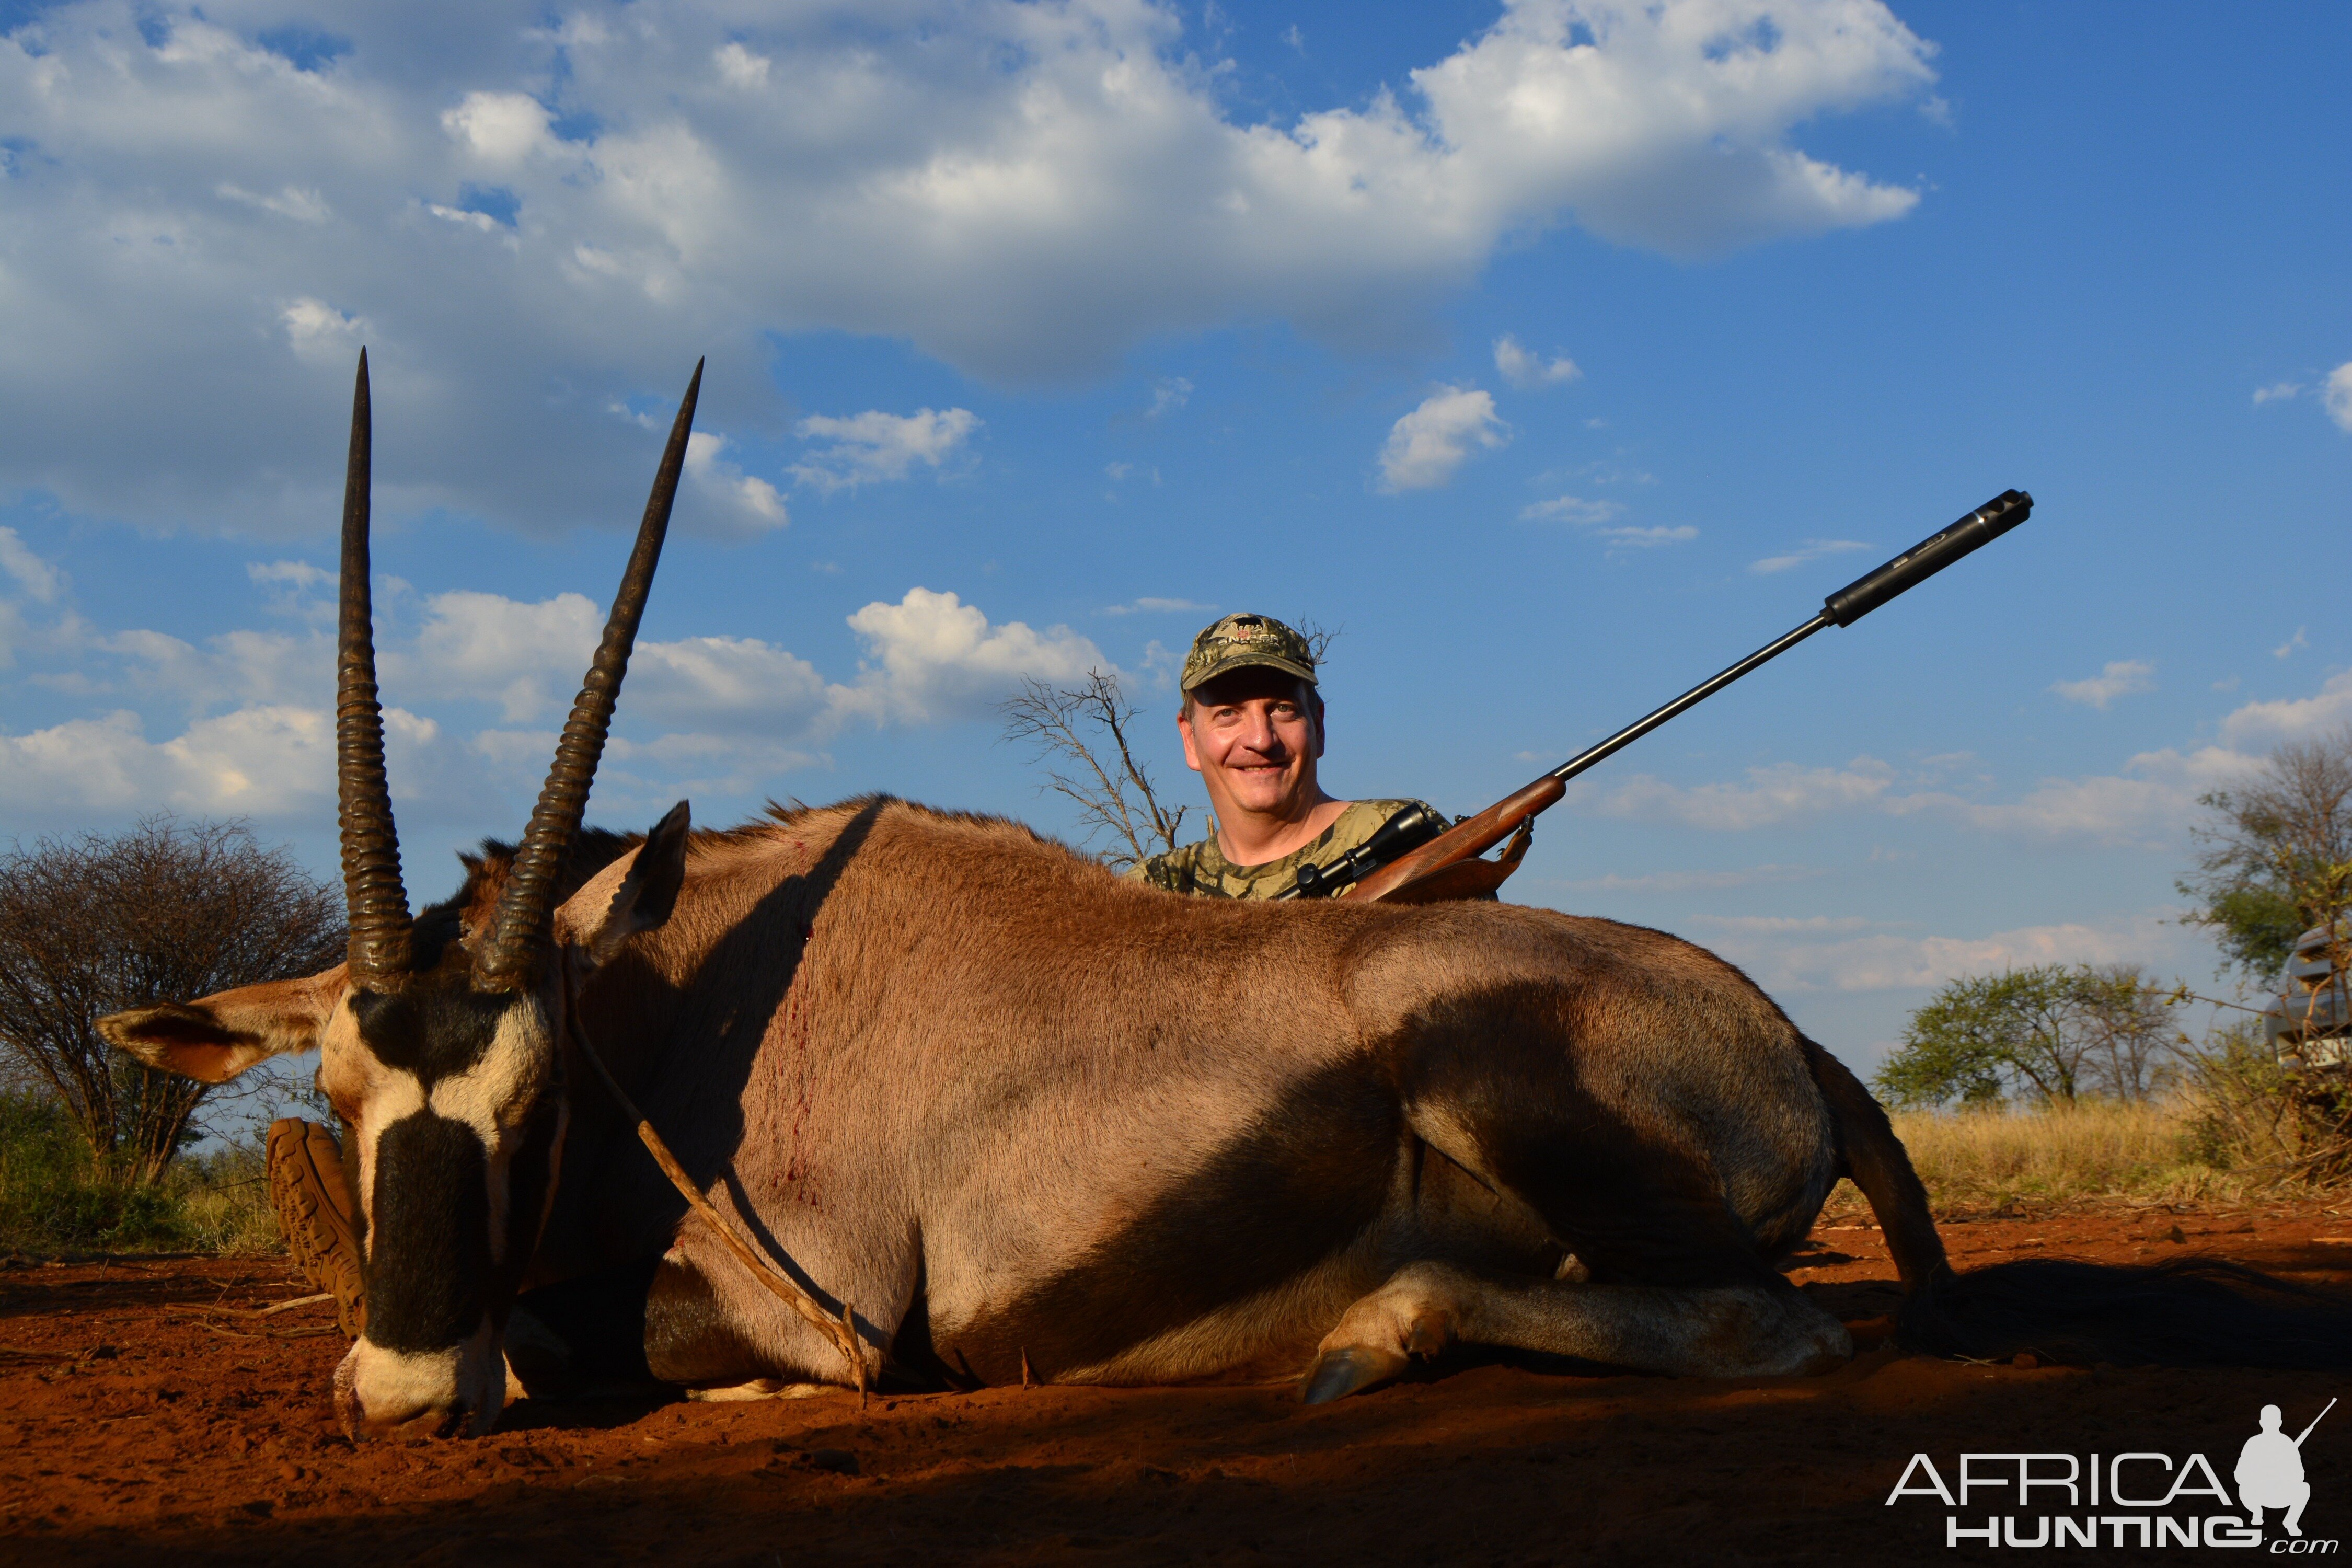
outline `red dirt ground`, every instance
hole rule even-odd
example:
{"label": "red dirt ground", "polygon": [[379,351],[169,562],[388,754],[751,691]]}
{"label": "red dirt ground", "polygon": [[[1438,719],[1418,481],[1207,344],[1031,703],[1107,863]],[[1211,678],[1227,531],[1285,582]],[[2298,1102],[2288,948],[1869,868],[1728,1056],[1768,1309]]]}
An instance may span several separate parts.
{"label": "red dirt ground", "polygon": [[[877,1399],[862,1411],[853,1394],[748,1405],[518,1404],[491,1437],[354,1448],[333,1426],[328,1377],[343,1347],[323,1306],[255,1318],[250,1309],[308,1292],[282,1262],[194,1259],[45,1264],[0,1262],[0,1562],[298,1562],[320,1567],[535,1559],[562,1567],[612,1561],[773,1565],[899,1560],[989,1563],[1842,1562],[1951,1561],[1939,1502],[1885,1503],[1913,1452],[1927,1451],[1948,1480],[1958,1452],[2203,1451],[2225,1479],[2262,1403],[2280,1403],[2294,1431],[2345,1384],[2308,1374],[1971,1365],[1872,1351],[1828,1377],[1720,1382],[1576,1376],[1502,1364],[1442,1364],[1428,1376],[1325,1407],[1302,1407],[1293,1387],[997,1391]],[[2040,1252],[2126,1261],[2199,1249],[2311,1279],[2342,1280],[2352,1265],[2352,1216],[2305,1204],[2227,1213],[2123,1210],[1946,1223],[1959,1267]],[[1875,1231],[1822,1229],[1794,1277],[1849,1321],[1883,1314],[1897,1296]],[[2305,1443],[2313,1539],[2352,1533],[2352,1414],[2339,1412]]]}

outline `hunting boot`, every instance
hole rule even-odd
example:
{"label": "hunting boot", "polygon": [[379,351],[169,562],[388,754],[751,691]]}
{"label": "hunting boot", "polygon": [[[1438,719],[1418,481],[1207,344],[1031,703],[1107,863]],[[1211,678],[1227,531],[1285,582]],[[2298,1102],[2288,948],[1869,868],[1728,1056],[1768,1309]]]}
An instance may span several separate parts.
{"label": "hunting boot", "polygon": [[365,1305],[355,1224],[355,1211],[337,1140],[326,1126],[290,1117],[272,1122],[267,1140],[268,1184],[271,1200],[292,1256],[315,1289],[333,1295],[339,1326],[347,1337],[357,1338],[365,1325]]}

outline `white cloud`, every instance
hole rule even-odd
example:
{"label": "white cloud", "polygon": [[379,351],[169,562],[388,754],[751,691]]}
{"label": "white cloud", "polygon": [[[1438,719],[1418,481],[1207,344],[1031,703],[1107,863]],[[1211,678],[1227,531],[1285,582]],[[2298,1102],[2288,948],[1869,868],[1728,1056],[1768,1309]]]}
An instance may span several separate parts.
{"label": "white cloud", "polygon": [[[847,618],[866,652],[853,679],[827,680],[810,661],[759,638],[712,637],[636,643],[599,798],[651,799],[696,786],[756,794],[772,775],[823,761],[823,747],[848,723],[919,725],[983,717],[1025,677],[1066,682],[1114,666],[1091,641],[1059,625],[1039,631],[1020,621],[997,624],[954,595],[915,587],[898,603],[872,602]],[[114,685],[183,705],[190,721],[171,739],[151,742],[141,716],[124,710],[0,738],[0,813],[46,818],[154,808],[313,821],[332,815],[332,637],[316,626],[297,634],[235,630],[197,645],[148,629],[90,637],[90,650],[120,667]],[[496,709],[497,723],[460,732],[404,707],[385,710],[396,798],[446,816],[474,814],[491,775],[520,790],[537,783],[603,627],[604,609],[577,593],[533,603],[464,590],[430,596],[415,623],[401,626],[396,591],[378,595],[379,672],[387,699],[429,705],[483,702]],[[252,569],[257,578],[309,584],[318,569],[286,562]],[[1182,601],[1139,601],[1171,610]]]}
{"label": "white cloud", "polygon": [[1706,931],[1709,942],[1774,993],[1928,989],[1965,976],[2038,964],[2140,963],[2161,973],[2210,966],[2210,947],[2180,922],[2178,910],[2150,910],[2100,921],[2027,926],[1976,937],[1912,934],[1859,918],[1768,921],[1699,916],[1694,923]]}
{"label": "white cloud", "polygon": [[441,126],[481,162],[500,169],[520,163],[534,153],[551,146],[551,117],[544,106],[522,92],[470,91],[459,105],[441,114]]}
{"label": "white cloud", "polygon": [[316,298],[298,298],[279,310],[279,319],[292,350],[299,358],[314,366],[343,368],[350,366],[373,329],[366,318],[340,310]]}
{"label": "white cloud", "polygon": [[1745,783],[1675,786],[1647,773],[1635,775],[1603,792],[1581,780],[1571,785],[1570,799],[1592,815],[1676,823],[1713,830],[1748,830],[1834,810],[1886,809],[1897,780],[1894,768],[1864,756],[1843,768],[1780,763],[1748,769]]}
{"label": "white cloud", "polygon": [[2234,710],[2222,721],[2221,736],[2233,746],[2272,745],[2283,741],[2306,738],[2352,721],[2352,670],[2328,677],[2317,694],[2307,698],[2250,702]]}
{"label": "white cloud", "polygon": [[[136,716],[128,712],[71,721],[21,736],[0,736],[0,797],[13,813],[86,818],[89,814],[166,808],[191,814],[268,817],[331,815],[334,799],[332,714],[324,708],[255,705],[194,722],[177,738],[149,742]],[[436,770],[426,759],[441,741],[436,725],[400,708],[386,708],[383,716],[396,801],[414,796]]]}
{"label": "white cloud", "polygon": [[1480,389],[1441,385],[1415,408],[1396,421],[1381,452],[1381,489],[1389,492],[1444,486],[1466,458],[1473,443],[1488,449],[1501,447],[1509,438],[1508,426],[1496,417],[1492,395]]}
{"label": "white cloud", "polygon": [[2352,723],[2352,670],[2334,675],[2311,697],[2244,703],[2221,721],[2220,743],[2135,753],[2115,773],[2044,778],[2011,800],[1988,799],[1994,784],[1967,754],[1920,759],[1906,770],[1865,755],[1839,767],[1785,763],[1750,768],[1738,780],[1680,785],[1643,773],[1604,786],[1587,777],[1571,784],[1564,803],[1578,813],[1727,832],[1749,831],[1829,816],[1922,817],[2023,843],[2075,842],[2178,851],[2187,829],[2199,818],[2200,796],[2236,785],[2271,746]]}
{"label": "white cloud", "polygon": [[2328,376],[2324,390],[2324,399],[2330,416],[2341,428],[2352,433],[2352,361],[2335,367]]}
{"label": "white cloud", "polygon": [[2283,381],[2255,390],[2252,395],[2252,403],[2258,406],[2273,401],[2292,400],[2304,389],[2300,384]]}
{"label": "white cloud", "polygon": [[1564,494],[1552,500],[1532,503],[1523,508],[1518,515],[1522,521],[1562,521],[1578,524],[1589,524],[1604,522],[1622,514],[1626,509],[1622,503],[1605,499],[1589,500]]}
{"label": "white cloud", "polygon": [[429,203],[425,205],[425,210],[437,218],[486,235],[496,233],[501,226],[496,218],[484,212],[456,208],[440,204]]}
{"label": "white cloud", "polygon": [[1689,542],[1698,536],[1699,531],[1695,525],[1603,527],[1593,531],[1593,536],[1601,539],[1614,548],[1650,548]]}
{"label": "white cloud", "polygon": [[2273,657],[2280,659],[2286,659],[2297,651],[2307,647],[2307,627],[2299,626],[2294,635],[2279,647],[2272,650]]}
{"label": "white cloud", "polygon": [[2176,846],[2194,813],[2197,795],[2235,774],[2244,759],[2209,747],[2186,755],[2170,750],[2134,756],[2122,774],[2045,779],[2014,801],[1988,803],[1928,795],[1888,805],[1931,813],[1998,836],[2032,840],[2070,840],[2162,848]]}
{"label": "white cloud", "polygon": [[772,483],[750,474],[720,456],[730,444],[727,437],[717,433],[698,431],[689,436],[685,465],[687,473],[701,489],[719,503],[739,532],[761,532],[786,527],[788,521],[786,507]]}
{"label": "white cloud", "polygon": [[2078,680],[2056,682],[2049,689],[2066,701],[2104,710],[2117,697],[2154,690],[2155,665],[2147,660],[2109,661],[2098,676]]}
{"label": "white cloud", "polygon": [[631,730],[706,734],[755,731],[789,737],[808,745],[823,741],[837,693],[808,661],[759,638],[697,637],[676,642],[641,644],[632,660],[625,699]]}
{"label": "white cloud", "polygon": [[603,630],[606,610],[579,593],[566,593],[541,602],[518,601],[494,593],[461,590],[431,596],[415,638],[402,646],[378,647],[382,683],[386,691],[412,691],[432,699],[483,700],[496,704],[508,722],[519,722],[567,710]]}
{"label": "white cloud", "polygon": [[1680,785],[1638,773],[1605,790],[1584,780],[1570,785],[1568,802],[1585,814],[1667,823],[1716,831],[1747,831],[1828,816],[1927,816],[2001,837],[2034,841],[2066,840],[2149,846],[2174,844],[2195,813],[2198,795],[2231,782],[2255,759],[2224,747],[2205,747],[2187,753],[2167,749],[2134,756],[2120,774],[2045,779],[2013,801],[1986,801],[1943,787],[1945,771],[1935,758],[1906,773],[1866,755],[1838,768],[1786,763],[1749,768],[1740,781]]}
{"label": "white cloud", "polygon": [[1181,598],[1144,596],[1127,604],[1107,606],[1097,613],[1108,616],[1121,616],[1132,614],[1161,614],[1183,612],[1200,614],[1213,614],[1219,606]]}
{"label": "white cloud", "polygon": [[[350,51],[305,69],[263,43],[284,13],[257,0],[63,0],[0,37],[0,136],[31,147],[0,193],[10,244],[0,363],[0,488],[52,489],[69,510],[149,523],[289,533],[332,511],[341,395],[362,322],[376,362],[380,507],[447,507],[537,529],[562,528],[645,479],[656,447],[614,441],[596,411],[680,378],[682,342],[711,351],[706,407],[721,429],[755,429],[780,413],[767,368],[775,335],[826,330],[898,338],[969,374],[1013,382],[1102,374],[1147,340],[1268,319],[1339,345],[1384,345],[1476,276],[1507,237],[1573,223],[1612,242],[1684,257],[1900,218],[1919,195],[1809,157],[1795,142],[1802,126],[1927,90],[1931,48],[1875,0],[1509,0],[1491,26],[1369,100],[1271,123],[1234,109],[1215,34],[1144,0],[743,6],[576,0],[553,23],[537,0],[337,11]],[[493,260],[466,185],[492,190],[516,216]],[[289,474],[284,453],[320,454]]]}
{"label": "white cloud", "polygon": [[745,91],[754,91],[766,88],[772,62],[767,58],[754,54],[739,42],[730,42],[714,52],[713,60],[722,81],[730,88]]}
{"label": "white cloud", "polygon": [[1562,880],[1553,884],[1573,891],[1620,894],[1671,894],[1700,890],[1721,890],[1751,886],[1781,884],[1813,879],[1830,875],[1825,868],[1767,864],[1740,869],[1712,871],[1681,871],[1649,873],[1632,877],[1612,873],[1597,878]]}
{"label": "white cloud", "polygon": [[1552,500],[1532,503],[1523,508],[1518,515],[1522,521],[1565,521],[1585,530],[1588,536],[1601,541],[1612,551],[1654,548],[1690,542],[1699,536],[1699,530],[1694,525],[1637,525],[1597,526],[1624,514],[1627,507],[1612,500],[1588,500],[1565,494]]}
{"label": "white cloud", "polygon": [[1156,638],[1147,644],[1141,661],[1143,672],[1155,690],[1165,691],[1171,689],[1185,660],[1185,654],[1171,649]]}
{"label": "white cloud", "polygon": [[917,463],[937,469],[983,422],[969,410],[957,407],[937,412],[926,406],[909,416],[870,411],[846,417],[810,416],[795,426],[802,437],[831,442],[789,469],[797,479],[829,492],[869,482],[904,479]]}
{"label": "white cloud", "polygon": [[[603,629],[606,610],[577,593],[533,603],[487,593],[460,591],[434,595],[414,637],[386,649],[381,658],[384,689],[442,700],[477,700],[494,703],[505,725],[547,723],[567,713]],[[697,637],[676,642],[638,641],[633,654],[619,720],[630,730],[784,735],[812,745],[829,734],[841,688],[829,688],[808,661],[757,638]]]}
{"label": "white cloud", "polygon": [[863,712],[877,721],[931,721],[977,715],[1017,688],[1024,677],[1058,682],[1080,679],[1090,668],[1116,670],[1091,641],[1059,625],[1041,633],[1018,621],[992,626],[979,607],[961,603],[956,595],[915,587],[898,604],[871,603],[847,619],[867,646],[867,661],[856,688],[836,699],[844,713]]}
{"label": "white cloud", "polygon": [[1796,550],[1789,553],[1760,559],[1750,563],[1749,571],[1762,574],[1776,574],[1813,560],[1833,554],[1869,549],[1867,542],[1842,540],[1811,539],[1806,541]]}
{"label": "white cloud", "polygon": [[31,549],[11,527],[0,526],[0,569],[11,576],[28,597],[43,605],[54,603],[66,582],[62,573]]}
{"label": "white cloud", "polygon": [[1581,373],[1574,362],[1563,354],[1546,362],[1524,348],[1512,333],[1496,339],[1492,350],[1496,369],[1511,384],[1523,390],[1560,384],[1578,378]]}
{"label": "white cloud", "polygon": [[224,183],[215,188],[220,197],[308,224],[324,224],[334,215],[318,191],[287,185],[275,195],[267,195],[247,192],[233,184]]}
{"label": "white cloud", "polygon": [[295,560],[247,563],[247,578],[263,592],[274,611],[321,626],[331,624],[335,614],[336,574],[311,563]]}
{"label": "white cloud", "polygon": [[131,630],[96,640],[95,649],[121,660],[125,683],[132,689],[170,697],[193,714],[246,704],[281,706],[314,703],[324,707],[332,682],[332,645],[322,631],[300,637],[239,629],[208,638],[203,647],[152,630]]}
{"label": "white cloud", "polygon": [[1186,405],[1194,387],[1189,379],[1181,377],[1161,379],[1155,386],[1152,402],[1145,412],[1144,418],[1154,420],[1181,409]]}

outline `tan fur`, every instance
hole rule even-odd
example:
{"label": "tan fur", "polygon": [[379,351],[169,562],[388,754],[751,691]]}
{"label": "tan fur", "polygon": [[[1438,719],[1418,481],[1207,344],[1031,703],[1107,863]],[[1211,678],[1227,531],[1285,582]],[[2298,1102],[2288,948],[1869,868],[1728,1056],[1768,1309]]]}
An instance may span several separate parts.
{"label": "tan fur", "polygon": [[[1795,1243],[1834,1175],[1825,1116],[1788,1022],[1731,967],[1658,932],[1501,906],[1259,905],[1181,899],[1131,884],[1013,824],[880,801],[786,814],[769,826],[696,837],[676,915],[631,946],[582,999],[590,1031],[719,1206],[780,1250],[828,1302],[850,1302],[877,1344],[891,1342],[921,1275],[930,1336],[948,1345],[1126,1234],[1158,1203],[1255,1131],[1290,1086],[1320,1074],[1375,1085],[1399,1079],[1435,1024],[1498,987],[1523,984],[1565,998],[1601,1089],[1649,1133],[1713,1150],[1722,1199],[1752,1219],[1759,1254]],[[1038,1370],[1068,1380],[1136,1382],[1201,1376],[1309,1352],[1347,1301],[1380,1286],[1414,1242],[1384,1223],[1331,1258],[1299,1258],[1297,1276],[1097,1359]],[[569,1184],[541,1255],[543,1279],[617,1261],[667,1207],[609,1109],[592,1093],[578,1103]],[[688,1253],[777,1376],[837,1376],[831,1351],[688,1231]],[[1540,1224],[1485,1164],[1455,1106],[1402,1093],[1403,1137],[1423,1136],[1465,1169],[1463,1216],[1505,1205],[1523,1230]],[[1555,1241],[1535,1265],[1554,1289],[1569,1249]],[[566,909],[592,908],[624,870],[616,864]],[[1746,1089],[1743,1103],[1694,1119],[1685,1108]],[[1000,1378],[1011,1362],[969,1370]]]}
{"label": "tan fur", "polygon": [[324,1023],[347,989],[346,966],[340,964],[317,975],[242,987],[188,1005],[163,1004],[109,1016],[96,1024],[101,1037],[151,1067],[213,1083],[224,1082],[269,1057],[313,1048]]}
{"label": "tan fur", "polygon": [[[1802,1235],[1838,1170],[1831,1123],[1796,1030],[1736,969],[1668,935],[1503,904],[1256,903],[1185,900],[1127,881],[1014,824],[871,798],[690,837],[675,910],[656,930],[616,902],[638,850],[581,884],[554,921],[587,1035],[721,1213],[912,1376],[1142,1383],[1297,1365],[1347,1322],[1362,1327],[1366,1364],[1413,1352],[1382,1302],[1439,1290],[1452,1333],[1672,1370],[1808,1366],[1836,1349],[1836,1332],[1769,1270]],[[834,1347],[750,1279],[671,1193],[606,1095],[572,1063],[562,1182],[526,1285],[558,1282],[665,1253],[646,1314],[656,1373],[711,1387],[840,1378]],[[342,1060],[330,1026],[322,1079],[341,1104],[399,1100],[381,1068]],[[456,1087],[446,1112],[479,1127],[499,1121],[489,1079]],[[457,918],[488,910],[504,866],[488,866]],[[243,992],[197,1005],[226,1021],[255,1005]],[[615,921],[636,931],[601,969],[582,955],[612,948]],[[1705,1288],[1642,1284],[1645,1271],[1693,1279]],[[551,1032],[563,1004],[560,986],[540,1006]]]}

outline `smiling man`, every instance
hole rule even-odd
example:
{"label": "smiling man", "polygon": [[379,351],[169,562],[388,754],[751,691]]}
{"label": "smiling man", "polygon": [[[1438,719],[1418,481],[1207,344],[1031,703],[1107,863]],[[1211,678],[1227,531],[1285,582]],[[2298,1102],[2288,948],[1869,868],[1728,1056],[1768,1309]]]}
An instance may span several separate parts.
{"label": "smiling man", "polygon": [[1339,800],[1323,791],[1317,773],[1325,742],[1324,713],[1311,647],[1297,631],[1270,616],[1239,613],[1219,620],[1197,636],[1183,669],[1179,725],[1188,765],[1200,773],[1211,801],[1213,831],[1209,838],[1149,858],[1128,873],[1171,891],[1213,897],[1265,899],[1294,888],[1301,866],[1328,867],[1370,838],[1392,815],[1419,803],[1408,800]]}

